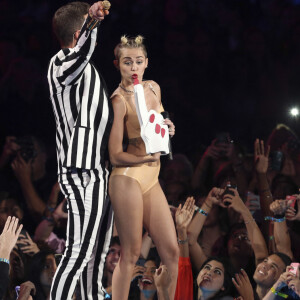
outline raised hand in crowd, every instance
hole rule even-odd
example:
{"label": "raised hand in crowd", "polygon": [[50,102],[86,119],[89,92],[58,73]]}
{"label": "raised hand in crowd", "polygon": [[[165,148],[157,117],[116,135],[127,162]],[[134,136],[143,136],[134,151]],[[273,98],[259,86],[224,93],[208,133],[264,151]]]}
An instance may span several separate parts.
{"label": "raised hand in crowd", "polygon": [[19,219],[9,216],[6,221],[4,228],[0,236],[0,255],[1,261],[0,266],[1,270],[0,285],[0,298],[1,300],[6,290],[9,283],[9,261],[11,252],[15,245],[23,226],[22,225],[18,226]]}
{"label": "raised hand in crowd", "polygon": [[238,192],[236,189],[230,188],[231,193],[224,194],[223,201],[229,203],[228,208],[233,208],[236,212],[240,213],[241,216],[246,226],[248,237],[251,243],[252,248],[254,253],[257,265],[261,261],[268,256],[268,252],[266,244],[261,232],[254,219],[253,218],[251,213],[244,203],[240,197]]}
{"label": "raised hand in crowd", "polygon": [[273,212],[275,218],[274,223],[274,237],[275,243],[277,250],[278,251],[285,254],[291,258],[293,257],[293,254],[291,248],[291,240],[288,228],[285,219],[284,220],[285,213],[287,209],[287,201],[285,200],[276,200],[270,204],[270,208],[271,212]]}
{"label": "raised hand in crowd", "polygon": [[12,157],[16,155],[18,150],[20,149],[20,146],[15,142],[16,138],[17,137],[11,136],[7,136],[6,139],[4,147],[0,157],[0,170],[6,166],[10,161]]}
{"label": "raised hand in crowd", "polygon": [[241,272],[235,274],[235,278],[232,278],[233,283],[236,288],[238,292],[241,297],[240,299],[245,300],[254,300],[254,294],[252,286],[248,276],[246,272],[242,269],[241,268]]}
{"label": "raised hand in crowd", "polygon": [[[47,243],[56,253],[63,253],[65,246],[65,240],[61,239],[56,236],[53,231],[55,226],[59,226],[61,221],[67,219],[68,215],[65,211],[67,199],[64,199],[56,208],[52,213],[49,209],[45,209],[45,216],[43,220],[39,223],[35,230],[34,239],[37,241],[43,241]],[[52,190],[51,196],[53,194],[53,190]],[[55,184],[53,188],[54,189],[56,186]]]}
{"label": "raised hand in crowd", "polygon": [[20,300],[33,300],[32,295],[34,295],[36,294],[36,290],[35,285],[30,281],[28,281],[21,284],[20,287],[19,295],[17,299]]}
{"label": "raised hand in crowd", "polygon": [[15,245],[23,226],[22,224],[18,226],[19,219],[10,216],[8,217],[1,235],[0,236],[0,258],[9,259],[10,254]]}
{"label": "raised hand in crowd", "polygon": [[297,268],[296,274],[288,283],[288,287],[291,289],[300,297],[300,267],[298,264],[298,270]]}
{"label": "raised hand in crowd", "polygon": [[166,265],[161,265],[156,271],[154,277],[154,279],[155,285],[157,289],[158,299],[161,300],[169,300],[169,298],[168,289],[171,283],[171,278],[167,268]]}
{"label": "raised hand in crowd", "polygon": [[267,147],[267,149],[265,149],[264,142],[263,140],[256,139],[254,145],[254,157],[255,169],[258,174],[266,174],[268,170],[269,164],[269,158],[270,150],[270,146]]}
{"label": "raised hand in crowd", "polygon": [[285,272],[281,274],[277,281],[275,282],[273,286],[263,299],[264,300],[270,300],[277,299],[276,296],[276,295],[283,287],[288,286],[294,287],[293,284],[290,284],[292,280],[297,283],[297,278],[299,281],[299,274],[298,277],[291,272],[292,268],[293,269],[291,266],[287,266]]}
{"label": "raised hand in crowd", "polygon": [[22,252],[30,256],[32,256],[40,251],[40,250],[35,242],[31,239],[30,235],[26,231],[26,235],[22,234],[19,235],[19,239],[16,244],[18,245]]}
{"label": "raised hand in crowd", "polygon": [[[269,145],[266,149],[263,140],[256,139],[254,143],[254,163],[256,172],[257,182],[260,199],[260,204],[263,216],[267,216],[271,214],[270,213],[269,207],[272,202],[272,195],[270,189],[269,182],[267,176],[269,165],[269,161],[270,147]],[[268,225],[263,226],[263,233],[266,238],[268,231]]]}
{"label": "raised hand in crowd", "polygon": [[197,213],[193,218],[188,228],[188,235],[189,239],[188,239],[190,255],[194,266],[195,266],[196,270],[200,270],[200,268],[207,257],[203,251],[202,247],[197,242],[199,236],[203,228],[203,226],[214,204],[222,207],[226,207],[225,206],[222,201],[222,196],[225,190],[215,187],[210,190],[210,191],[205,199],[200,209],[197,209]]}
{"label": "raised hand in crowd", "polygon": [[195,201],[193,197],[188,197],[186,200],[185,204],[183,206],[180,204],[176,211],[175,218],[176,228],[177,232],[180,251],[180,256],[183,257],[189,257],[188,239],[187,230],[188,227],[192,219],[195,210],[194,207]]}
{"label": "raised hand in crowd", "polygon": [[140,278],[143,274],[145,270],[145,267],[137,264],[134,267],[132,277],[132,281],[139,277],[140,275]]}
{"label": "raised hand in crowd", "polygon": [[287,200],[287,206],[286,213],[285,215],[287,220],[292,221],[300,221],[300,195],[293,195],[297,198],[296,201],[295,205],[298,209],[296,211],[295,207],[292,206],[292,200]]}

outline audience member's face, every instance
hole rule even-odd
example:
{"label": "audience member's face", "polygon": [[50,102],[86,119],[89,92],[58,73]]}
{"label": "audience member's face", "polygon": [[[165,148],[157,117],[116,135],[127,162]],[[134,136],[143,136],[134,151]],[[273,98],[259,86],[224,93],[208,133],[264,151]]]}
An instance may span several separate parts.
{"label": "audience member's face", "polygon": [[178,206],[180,202],[178,201],[182,200],[182,197],[185,193],[185,186],[180,182],[170,182],[166,184],[165,189],[165,193],[168,203],[177,207]]}
{"label": "audience member's face", "polygon": [[10,277],[12,281],[23,280],[24,278],[24,263],[18,251],[14,250],[13,250],[10,255]]}
{"label": "audience member's face", "polygon": [[122,48],[120,54],[119,63],[119,67],[122,78],[122,80],[126,80],[125,81],[133,84],[132,75],[137,73],[139,81],[142,81],[145,70],[148,64],[148,59],[146,58],[142,48]]}
{"label": "audience member's face", "polygon": [[268,256],[262,263],[261,263],[257,265],[253,278],[258,285],[264,286],[267,288],[271,287],[285,270],[285,265],[281,259],[275,254]]}
{"label": "audience member's face", "polygon": [[146,290],[151,291],[149,290],[155,291],[156,289],[154,282],[154,275],[156,271],[156,266],[154,261],[150,260],[147,260],[144,265],[145,269],[143,275],[141,279],[139,279],[139,287],[141,291]]}
{"label": "audience member's face", "polygon": [[114,270],[119,260],[121,248],[121,246],[117,244],[113,244],[109,249],[106,259],[106,268],[108,272],[113,273]]}
{"label": "audience member's face", "polygon": [[172,161],[168,163],[163,172],[163,179],[165,182],[166,183],[177,181],[177,182],[186,183],[191,179],[186,175],[187,173],[186,169],[184,165],[184,164],[178,161]]}
{"label": "audience member's face", "polygon": [[253,252],[246,228],[239,228],[241,229],[237,229],[232,232],[228,241],[227,248],[228,246],[228,255],[230,256],[237,255],[241,257],[251,257]]}
{"label": "audience member's face", "polygon": [[43,271],[41,272],[40,279],[41,284],[46,287],[51,287],[52,281],[57,268],[57,267],[54,255],[53,254],[49,254],[48,256],[47,254],[45,265]]}
{"label": "audience member's face", "polygon": [[14,216],[22,220],[23,216],[23,211],[14,199],[4,199],[6,200],[2,200],[0,204],[0,231],[2,232],[3,229],[8,216]]}
{"label": "audience member's face", "polygon": [[205,265],[199,273],[197,279],[197,286],[202,290],[204,290],[208,292],[217,292],[224,289],[223,285],[224,283],[224,274],[225,272],[223,264],[217,261],[213,260],[211,260]]}

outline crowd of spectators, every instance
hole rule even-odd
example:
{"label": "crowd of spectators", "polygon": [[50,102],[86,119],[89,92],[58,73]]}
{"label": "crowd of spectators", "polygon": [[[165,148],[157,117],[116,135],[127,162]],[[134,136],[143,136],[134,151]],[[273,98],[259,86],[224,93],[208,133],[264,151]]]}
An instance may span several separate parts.
{"label": "crowd of spectators", "polygon": [[[149,56],[149,66],[146,76],[160,83],[165,108],[176,125],[176,136],[172,139],[174,155],[172,162],[163,157],[160,181],[167,197],[177,230],[180,252],[178,281],[176,299],[230,299],[241,296],[244,300],[261,299],[274,299],[276,292],[288,295],[289,299],[300,299],[300,269],[296,275],[291,272],[290,262],[300,262],[300,195],[300,144],[297,119],[290,119],[287,112],[300,96],[299,74],[300,66],[300,6],[297,0],[163,0],[114,0],[112,4],[111,12],[101,27],[99,42],[93,58],[106,80],[110,94],[117,85],[118,75],[113,66],[113,48],[122,34],[145,35]],[[67,214],[66,201],[60,191],[56,176],[55,137],[55,123],[48,92],[46,77],[47,64],[59,47],[51,32],[51,19],[55,10],[68,1],[27,0],[22,3],[4,0],[0,4],[0,142],[0,254],[0,299],[15,299],[20,292],[19,299],[48,299],[54,272],[64,251]],[[141,257],[135,269],[129,299],[157,299],[157,290],[168,284],[164,267],[157,273],[160,261],[150,236],[144,231]],[[103,284],[108,295],[111,290],[111,278],[121,250],[117,236],[112,239],[106,262]],[[78,288],[73,299],[81,299]],[[4,276],[9,268],[9,279]]]}

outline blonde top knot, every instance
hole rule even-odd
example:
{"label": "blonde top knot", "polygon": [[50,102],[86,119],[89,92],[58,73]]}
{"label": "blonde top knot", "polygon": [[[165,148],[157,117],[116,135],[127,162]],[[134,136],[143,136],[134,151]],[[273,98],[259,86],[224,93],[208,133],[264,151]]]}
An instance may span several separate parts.
{"label": "blonde top knot", "polygon": [[127,45],[128,41],[128,39],[126,35],[123,35],[121,38],[121,42],[122,46]]}
{"label": "blonde top knot", "polygon": [[143,44],[144,38],[143,36],[139,35],[135,37],[128,37],[127,35],[123,35],[120,39],[120,43],[115,47],[114,51],[115,57],[117,60],[119,59],[121,54],[121,50],[124,48],[141,48],[143,51],[146,58],[147,56],[147,51],[145,45]]}
{"label": "blonde top knot", "polygon": [[135,38],[135,42],[137,45],[141,45],[143,43],[144,37],[140,35],[139,35]]}

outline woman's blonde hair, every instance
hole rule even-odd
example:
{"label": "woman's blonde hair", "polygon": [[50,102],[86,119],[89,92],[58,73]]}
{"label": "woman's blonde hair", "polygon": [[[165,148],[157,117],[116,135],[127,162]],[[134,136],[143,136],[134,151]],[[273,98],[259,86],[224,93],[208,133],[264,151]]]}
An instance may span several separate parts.
{"label": "woman's blonde hair", "polygon": [[116,47],[115,46],[114,53],[116,60],[120,60],[119,59],[121,55],[121,50],[125,48],[130,48],[128,49],[135,48],[141,48],[146,58],[147,56],[147,51],[145,46],[143,42],[144,41],[144,37],[140,35],[133,37],[132,38],[125,35],[123,35],[120,40],[120,42]]}

